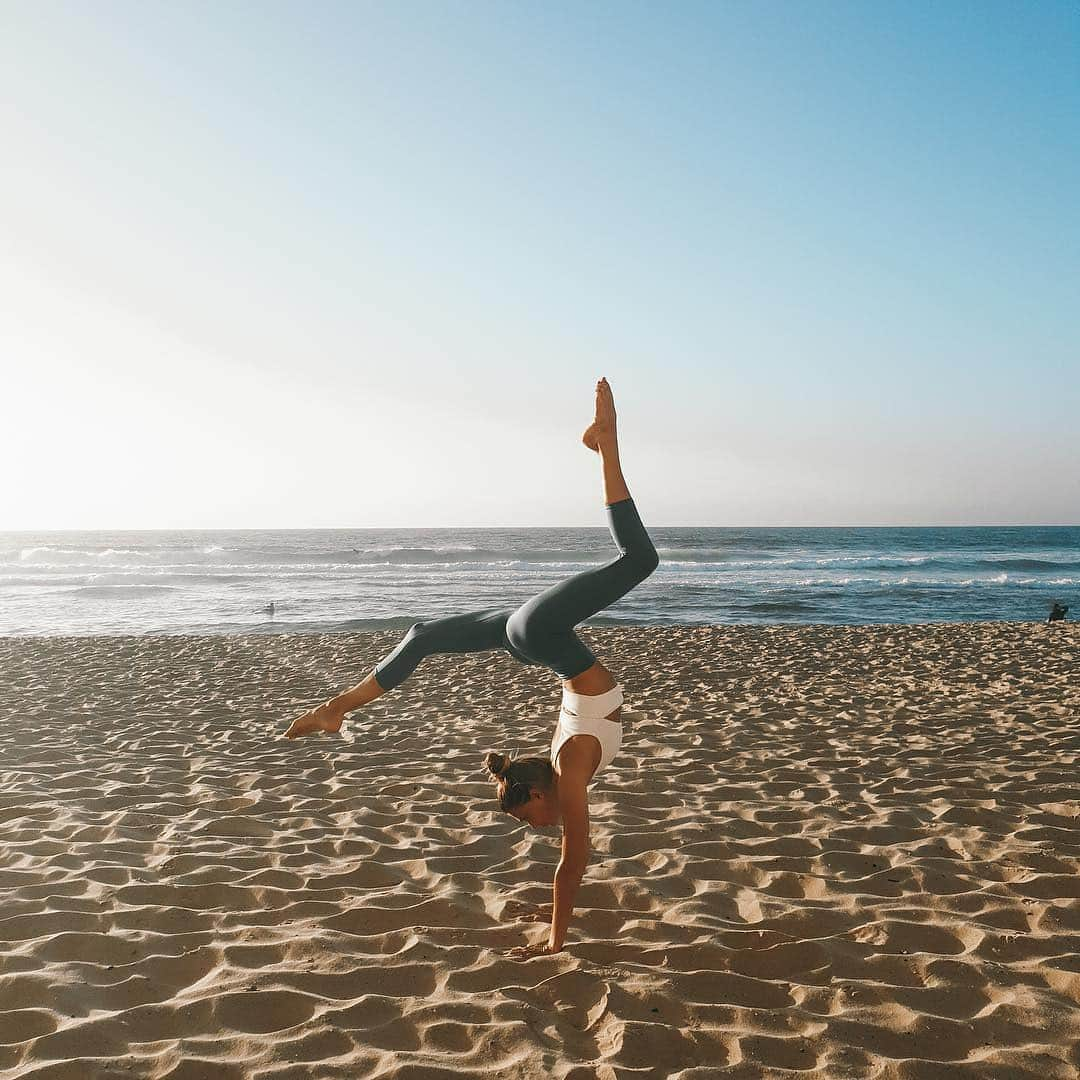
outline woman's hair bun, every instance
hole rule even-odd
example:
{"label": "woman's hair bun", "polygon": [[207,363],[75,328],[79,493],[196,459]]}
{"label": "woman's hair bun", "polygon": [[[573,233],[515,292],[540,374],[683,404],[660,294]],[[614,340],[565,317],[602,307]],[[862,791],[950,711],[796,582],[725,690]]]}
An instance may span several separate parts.
{"label": "woman's hair bun", "polygon": [[484,762],[485,767],[494,777],[501,778],[510,764],[510,760],[508,756],[504,754],[496,752],[488,752],[485,757]]}

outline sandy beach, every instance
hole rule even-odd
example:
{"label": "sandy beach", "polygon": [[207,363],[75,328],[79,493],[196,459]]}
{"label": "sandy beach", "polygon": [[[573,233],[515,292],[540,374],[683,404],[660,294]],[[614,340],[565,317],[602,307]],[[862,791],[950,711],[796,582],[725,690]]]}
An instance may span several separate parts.
{"label": "sandy beach", "polygon": [[507,901],[548,902],[559,831],[534,831],[498,811],[480,762],[488,749],[545,754],[559,705],[558,679],[500,653],[430,657],[404,686],[354,714],[342,736],[278,737],[292,715],[363,676],[400,636],[395,632],[293,636],[0,638],[0,1076],[57,1080],[139,1077],[191,1080],[494,1077],[575,1080],[735,1077],[1076,1079],[1080,1052],[1080,626],[987,623],[912,626],[583,628],[578,631],[627,688],[623,752],[592,786],[592,855],[564,952],[522,963],[505,955],[513,946],[546,937],[546,927],[508,918]]}

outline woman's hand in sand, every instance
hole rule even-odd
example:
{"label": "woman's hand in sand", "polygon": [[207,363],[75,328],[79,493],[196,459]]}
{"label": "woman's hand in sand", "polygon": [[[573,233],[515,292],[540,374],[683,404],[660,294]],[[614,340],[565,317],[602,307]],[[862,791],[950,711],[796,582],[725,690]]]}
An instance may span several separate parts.
{"label": "woman's hand in sand", "polygon": [[509,951],[506,955],[514,959],[527,960],[539,956],[556,954],[561,951],[561,948],[556,948],[548,942],[539,943],[517,947]]}
{"label": "woman's hand in sand", "polygon": [[552,904],[537,905],[512,899],[507,902],[502,911],[502,918],[506,920],[538,922],[550,924],[552,917]]}

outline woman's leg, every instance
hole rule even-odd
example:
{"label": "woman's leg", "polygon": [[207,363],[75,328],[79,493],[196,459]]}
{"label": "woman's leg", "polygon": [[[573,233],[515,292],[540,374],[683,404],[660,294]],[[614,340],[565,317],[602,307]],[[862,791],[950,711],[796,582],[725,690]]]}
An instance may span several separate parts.
{"label": "woman's leg", "polygon": [[573,631],[575,625],[616,602],[654,571],[660,559],[642,522],[622,474],[615,425],[614,405],[605,379],[598,384],[596,420],[585,433],[582,440],[601,455],[605,502],[610,533],[621,555],[605,565],[582,572],[545,590],[512,613],[506,623],[506,635],[513,645],[531,658],[552,668],[563,680],[576,677],[596,662],[596,658]]}
{"label": "woman's leg", "polygon": [[395,649],[377,664],[372,674],[383,691],[395,688],[405,680],[425,657],[438,653],[464,653],[503,648],[503,632],[509,613],[508,609],[489,609],[481,611],[415,623]]}
{"label": "woman's leg", "polygon": [[503,648],[503,635],[509,609],[488,609],[481,611],[415,623],[391,652],[383,658],[362,682],[295,719],[284,735],[290,738],[316,731],[338,731],[347,713],[364,705],[401,684],[426,656],[438,653],[463,653]]}
{"label": "woman's leg", "polygon": [[622,555],[603,566],[584,571],[554,585],[528,601],[511,614],[506,624],[506,635],[514,647],[537,662],[545,664],[565,680],[574,678],[596,663],[596,657],[573,631],[576,625],[614,603],[648,577],[660,562],[632,499],[628,499],[606,506],[610,531]]}

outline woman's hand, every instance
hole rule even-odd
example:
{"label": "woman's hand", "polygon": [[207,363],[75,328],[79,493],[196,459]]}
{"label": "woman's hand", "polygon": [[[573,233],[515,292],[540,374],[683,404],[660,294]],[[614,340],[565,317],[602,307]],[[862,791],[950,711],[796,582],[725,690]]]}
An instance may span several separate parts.
{"label": "woman's hand", "polygon": [[506,954],[513,959],[526,960],[539,956],[556,954],[561,951],[561,947],[557,948],[550,944],[550,942],[543,942],[530,945],[522,946],[512,949]]}
{"label": "woman's hand", "polygon": [[502,911],[501,916],[504,920],[539,922],[550,924],[552,917],[552,904],[537,905],[530,903],[512,899],[507,902]]}

